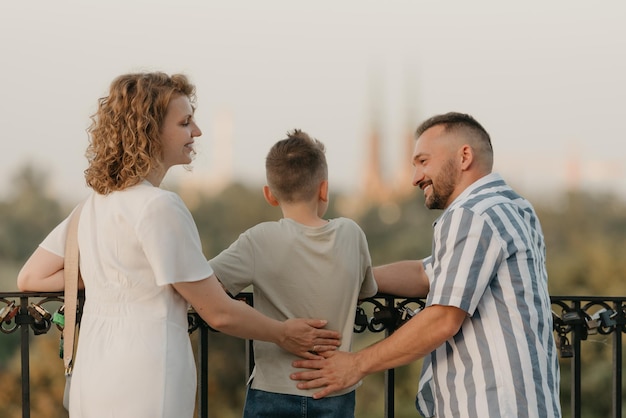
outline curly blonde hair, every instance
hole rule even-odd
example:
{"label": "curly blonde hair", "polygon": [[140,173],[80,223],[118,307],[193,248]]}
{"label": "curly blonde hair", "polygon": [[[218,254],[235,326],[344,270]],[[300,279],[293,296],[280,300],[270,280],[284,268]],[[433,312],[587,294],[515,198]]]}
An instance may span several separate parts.
{"label": "curly blonde hair", "polygon": [[86,153],[89,165],[84,174],[88,186],[98,193],[105,195],[113,191],[122,190],[138,183],[162,163],[162,147],[160,131],[170,101],[181,95],[187,95],[195,109],[195,86],[191,84],[186,76],[181,74],[168,75],[161,72],[124,74],[118,77],[110,84],[109,95],[98,100],[98,109],[91,117],[92,122],[87,131],[91,135]]}

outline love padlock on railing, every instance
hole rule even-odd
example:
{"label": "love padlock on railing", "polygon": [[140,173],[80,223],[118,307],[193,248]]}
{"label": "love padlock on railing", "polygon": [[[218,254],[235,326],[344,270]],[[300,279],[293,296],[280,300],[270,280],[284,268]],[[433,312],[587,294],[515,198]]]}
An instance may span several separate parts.
{"label": "love padlock on railing", "polygon": [[35,335],[40,335],[46,333],[50,329],[51,323],[51,314],[44,308],[32,302],[27,308],[28,313],[33,319],[32,328]]}
{"label": "love padlock on railing", "polygon": [[364,310],[361,306],[357,306],[356,311],[354,327],[354,331],[358,333],[364,332],[367,328],[369,324],[369,321],[366,314]]}
{"label": "love padlock on railing", "polygon": [[565,335],[560,335],[559,338],[558,343],[557,345],[560,352],[562,358],[571,358],[574,356],[574,352],[572,347],[568,339]]}
{"label": "love padlock on railing", "polygon": [[9,303],[4,307],[0,310],[0,324],[4,322],[10,322],[16,315],[19,311],[19,306],[15,306],[15,301],[12,301]]}

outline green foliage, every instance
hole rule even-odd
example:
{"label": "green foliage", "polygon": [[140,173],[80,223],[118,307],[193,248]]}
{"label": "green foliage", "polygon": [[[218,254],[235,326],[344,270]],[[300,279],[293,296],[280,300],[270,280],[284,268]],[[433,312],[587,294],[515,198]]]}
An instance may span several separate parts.
{"label": "green foliage", "polygon": [[7,202],[0,202],[0,261],[13,261],[24,262],[36,246],[45,236],[64,216],[62,207],[58,200],[46,194],[48,176],[32,167],[27,166],[16,175],[13,182],[14,187],[10,197]]}
{"label": "green foliage", "polygon": [[[539,201],[534,202],[542,224],[546,241],[550,290],[553,295],[626,296],[626,257],[621,256],[626,235],[626,203],[615,196],[576,192],[564,194],[558,205]],[[13,191],[0,207],[0,290],[15,291],[15,277],[20,266],[46,235],[69,211],[59,200],[47,193],[46,174],[26,166],[15,178]],[[427,210],[423,204],[423,197],[417,192],[413,197],[381,204],[359,202],[359,214],[353,216],[366,233],[374,266],[402,259],[423,258],[431,253],[432,223],[441,212]],[[280,210],[267,204],[260,190],[249,188],[241,184],[232,184],[218,195],[212,196],[199,191],[188,204],[199,229],[205,255],[209,258],[216,255],[234,241],[239,234],[256,223],[281,218]],[[239,417],[244,398],[246,373],[244,361],[245,343],[238,339],[218,334],[210,336],[209,361],[209,389],[211,416]],[[611,360],[611,336],[593,336],[583,343],[583,416],[589,418],[610,415]],[[41,335],[32,339],[31,374],[31,397],[37,417],[55,417],[62,413],[56,406],[60,400],[61,366],[57,351],[58,332],[53,332],[53,343]],[[19,416],[19,354],[16,335],[0,335],[0,372],[4,378],[0,382],[0,393],[7,394],[0,402],[8,417]],[[383,408],[383,372],[367,377],[357,392],[357,414],[360,418],[381,417]],[[418,362],[396,370],[396,416],[413,416],[419,366]],[[569,407],[569,360],[562,360],[562,402],[565,412]],[[347,216],[341,209],[346,196],[331,196],[327,217]],[[355,346],[370,344],[381,335],[367,337],[367,333],[356,337]],[[197,343],[197,333],[191,339]]]}
{"label": "green foliage", "polygon": [[260,222],[279,219],[281,215],[280,209],[269,205],[265,200],[260,190],[247,188],[240,184],[232,184],[222,191],[219,196],[212,197],[201,194],[197,197],[196,202],[191,211],[199,230],[204,251],[207,258],[212,258],[237,239],[240,233]]}
{"label": "green foliage", "polygon": [[430,255],[432,243],[432,223],[441,212],[426,209],[422,200],[413,198],[381,205],[371,206],[364,214],[356,220],[361,226],[367,237],[373,264],[378,265],[406,259],[418,259]]}
{"label": "green foliage", "polygon": [[614,196],[579,193],[566,193],[558,207],[539,207],[537,211],[543,226],[547,249],[547,263],[551,293],[570,296],[579,295],[622,296],[626,294],[626,259],[623,255],[623,244],[626,237],[626,204]]}

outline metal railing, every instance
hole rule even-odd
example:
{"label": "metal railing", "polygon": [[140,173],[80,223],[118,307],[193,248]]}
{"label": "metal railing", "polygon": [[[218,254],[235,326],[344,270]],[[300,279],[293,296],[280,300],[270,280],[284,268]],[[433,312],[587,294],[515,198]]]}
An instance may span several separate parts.
{"label": "metal railing", "polygon": [[[555,335],[561,358],[570,360],[570,409],[572,418],[580,418],[582,411],[582,343],[592,335],[612,336],[612,418],[622,418],[623,336],[626,331],[626,297],[592,297],[578,296],[574,297],[552,296],[552,303]],[[31,330],[35,335],[47,334],[54,326],[54,317],[64,302],[62,293],[0,293],[0,331],[5,334],[20,332],[22,418],[30,418],[30,366],[29,359],[30,345],[29,338]],[[357,309],[354,329],[356,333],[370,332],[390,335],[417,310],[424,307],[424,301],[420,299],[400,298],[383,294],[379,294],[372,298],[365,299]],[[209,418],[208,382],[209,378],[208,350],[210,333],[214,332],[193,310],[188,313],[189,333],[199,332],[198,345],[198,413],[201,418]],[[384,418],[395,417],[394,393],[395,389],[395,370],[385,371],[384,406]],[[252,305],[252,294],[242,293],[236,297]],[[252,368],[251,344],[246,350],[248,371]],[[565,382],[561,381],[561,390],[567,389]]]}

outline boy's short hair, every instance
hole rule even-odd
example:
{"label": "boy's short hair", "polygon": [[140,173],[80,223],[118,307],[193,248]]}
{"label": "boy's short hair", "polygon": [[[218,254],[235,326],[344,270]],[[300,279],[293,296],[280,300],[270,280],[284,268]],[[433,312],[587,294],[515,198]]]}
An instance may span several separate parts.
{"label": "boy's short hair", "polygon": [[271,148],[266,158],[266,176],[269,188],[278,201],[293,202],[309,200],[313,198],[317,192],[319,184],[327,179],[328,171],[325,153],[325,146],[318,140],[298,129],[287,132],[287,138],[279,141]]}

